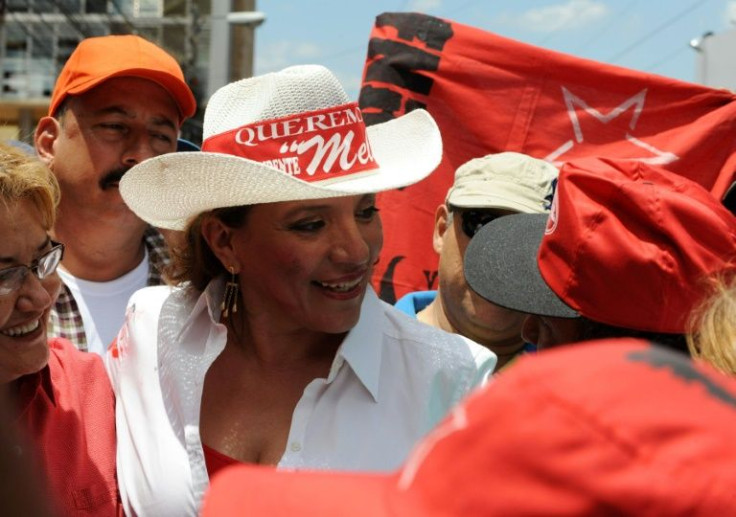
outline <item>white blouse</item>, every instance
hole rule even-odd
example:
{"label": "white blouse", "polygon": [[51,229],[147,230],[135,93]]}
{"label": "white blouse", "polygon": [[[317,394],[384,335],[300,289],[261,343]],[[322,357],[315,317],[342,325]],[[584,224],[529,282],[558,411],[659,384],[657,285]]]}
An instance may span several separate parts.
{"label": "white blouse", "polygon": [[[287,446],[277,468],[388,471],[398,468],[413,447],[467,393],[487,380],[497,362],[493,352],[463,337],[427,326],[386,304],[369,288],[363,301],[359,322],[347,335],[337,352],[327,378],[314,379],[306,388],[294,411]],[[225,281],[215,279],[201,295],[192,290],[162,286],[141,289],[131,299],[116,345],[107,352],[106,363],[117,398],[116,417],[118,440],[118,477],[126,515],[176,516],[195,515],[209,482],[199,431],[200,406],[205,373],[226,345],[226,327],[219,323],[219,303]]]}

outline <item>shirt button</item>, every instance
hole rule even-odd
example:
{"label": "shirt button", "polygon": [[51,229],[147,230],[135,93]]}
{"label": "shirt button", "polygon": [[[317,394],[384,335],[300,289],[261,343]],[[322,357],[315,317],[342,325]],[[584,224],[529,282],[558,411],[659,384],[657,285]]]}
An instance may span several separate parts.
{"label": "shirt button", "polygon": [[292,452],[297,452],[301,451],[302,446],[301,445],[299,442],[293,442],[290,444],[290,448]]}

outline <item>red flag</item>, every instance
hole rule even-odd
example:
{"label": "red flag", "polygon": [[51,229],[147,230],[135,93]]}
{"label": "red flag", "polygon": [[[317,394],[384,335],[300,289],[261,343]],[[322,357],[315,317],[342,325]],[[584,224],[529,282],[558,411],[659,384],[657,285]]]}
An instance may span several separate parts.
{"label": "red flag", "polygon": [[402,190],[378,194],[385,231],[385,244],[373,280],[380,297],[390,302],[410,291],[436,288],[437,256],[432,247],[434,212],[452,182],[455,169],[471,158],[502,151],[517,151],[558,164],[586,155],[626,158],[657,164],[699,182],[721,198],[734,180],[736,165],[736,97],[731,91],[715,89],[591,61],[528,45],[457,23],[415,13],[384,13],[378,17],[371,35],[359,101],[367,124],[389,120],[422,106],[434,116],[442,132],[444,145],[443,161],[437,171],[426,180]]}

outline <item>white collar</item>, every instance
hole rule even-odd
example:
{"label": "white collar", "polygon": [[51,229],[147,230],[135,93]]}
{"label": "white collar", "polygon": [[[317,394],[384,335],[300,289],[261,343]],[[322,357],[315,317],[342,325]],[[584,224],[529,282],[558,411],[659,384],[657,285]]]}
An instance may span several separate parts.
{"label": "white collar", "polygon": [[[339,348],[333,360],[327,380],[328,384],[334,380],[344,361],[346,362],[376,402],[378,398],[382,350],[383,318],[384,308],[370,285],[365,294],[358,323],[349,331]],[[212,280],[198,298],[192,307],[188,317],[184,320],[179,332],[180,343],[201,343],[201,340],[187,339],[187,334],[201,327],[195,323],[206,317],[212,325],[219,325],[220,308],[219,303],[222,298],[225,280],[221,277]]]}
{"label": "white collar", "polygon": [[378,401],[378,394],[383,343],[383,308],[380,301],[371,287],[368,287],[361,308],[359,321],[348,333],[339,348],[328,377],[328,382],[332,381],[343,361],[347,362],[357,377],[372,396],[374,401]]}

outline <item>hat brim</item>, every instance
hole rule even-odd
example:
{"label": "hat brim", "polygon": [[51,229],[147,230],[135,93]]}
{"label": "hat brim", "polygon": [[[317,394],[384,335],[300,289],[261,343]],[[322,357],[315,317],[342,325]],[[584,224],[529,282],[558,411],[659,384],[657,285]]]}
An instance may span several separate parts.
{"label": "hat brim", "polygon": [[226,154],[207,152],[166,154],[146,160],[129,170],[121,180],[120,189],[123,199],[140,218],[154,226],[166,229],[183,230],[192,217],[214,208],[286,201],[320,199],[378,192],[407,186],[426,178],[440,163],[442,156],[442,142],[440,132],[433,118],[425,110],[415,110],[391,121],[367,127],[367,136],[379,169],[374,173],[321,185],[300,180],[271,166],[255,161]]}
{"label": "hat brim", "polygon": [[243,465],[229,468],[216,475],[203,501],[202,517],[211,517],[230,515],[294,515],[322,517],[349,515],[355,517],[376,517],[394,515],[387,508],[389,490],[396,475],[318,471],[281,471],[260,466]]}
{"label": "hat brim", "polygon": [[545,282],[537,266],[537,255],[543,237],[548,216],[544,214],[514,214],[499,218],[486,225],[473,237],[466,250],[464,261],[464,270],[467,284],[483,298],[497,305],[517,311],[543,316],[573,318],[580,316],[576,311],[563,302]]}

